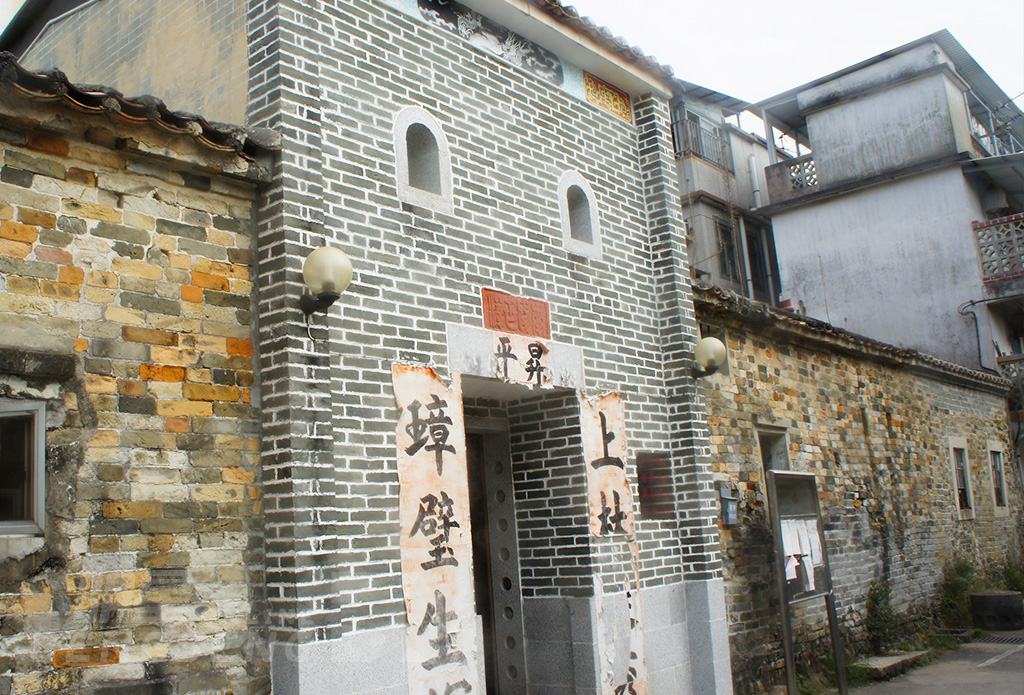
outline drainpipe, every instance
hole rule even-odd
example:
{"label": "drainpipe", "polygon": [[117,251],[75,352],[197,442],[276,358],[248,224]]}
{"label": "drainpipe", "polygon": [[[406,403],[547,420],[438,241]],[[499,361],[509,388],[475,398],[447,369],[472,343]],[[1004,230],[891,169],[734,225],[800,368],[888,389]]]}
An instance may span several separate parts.
{"label": "drainpipe", "polygon": [[761,192],[759,186],[759,180],[757,174],[757,164],[755,154],[750,154],[747,159],[748,171],[753,198],[753,206],[755,209],[761,207]]}
{"label": "drainpipe", "polygon": [[752,274],[750,271],[750,260],[744,219],[741,214],[738,218],[739,222],[739,230],[741,250],[743,259],[745,283],[747,288],[747,297],[754,300],[754,290],[752,278]]}
{"label": "drainpipe", "polygon": [[973,307],[979,304],[986,304],[995,300],[989,299],[984,299],[980,300],[970,300],[962,304],[958,308],[958,314],[966,317],[969,313],[973,318],[976,329],[977,346],[980,368],[996,374],[1000,374],[999,370],[988,367],[984,364],[980,327],[980,323],[976,312]]}
{"label": "drainpipe", "polygon": [[[770,299],[769,304],[774,306],[778,303],[781,292],[781,281],[773,275],[773,269],[768,240],[767,230],[763,227],[760,230],[760,240],[762,245],[766,268],[769,294]],[[777,282],[780,286],[776,287]]]}

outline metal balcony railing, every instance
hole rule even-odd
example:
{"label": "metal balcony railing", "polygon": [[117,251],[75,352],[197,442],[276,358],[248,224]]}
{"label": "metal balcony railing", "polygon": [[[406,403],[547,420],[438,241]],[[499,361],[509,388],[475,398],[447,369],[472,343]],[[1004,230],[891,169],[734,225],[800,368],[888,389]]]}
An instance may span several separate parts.
{"label": "metal balcony railing", "polygon": [[734,171],[731,146],[723,131],[717,128],[712,130],[701,123],[681,118],[673,123],[673,134],[676,145],[676,156],[694,155],[731,172]]}
{"label": "metal balcony railing", "polygon": [[1024,213],[980,222],[972,222],[982,271],[983,282],[987,284],[1017,277],[1024,277]]}

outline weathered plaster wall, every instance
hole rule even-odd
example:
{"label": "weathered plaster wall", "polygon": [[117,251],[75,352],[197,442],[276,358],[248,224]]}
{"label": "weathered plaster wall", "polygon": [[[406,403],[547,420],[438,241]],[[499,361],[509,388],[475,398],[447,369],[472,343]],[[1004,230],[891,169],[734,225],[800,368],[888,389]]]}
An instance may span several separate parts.
{"label": "weathered plaster wall", "polygon": [[210,120],[240,123],[245,122],[247,97],[247,62],[246,3],[233,0],[177,0],[173,1],[99,0],[84,5],[50,25],[36,40],[21,58],[22,64],[35,71],[58,67],[75,83],[108,85],[129,96],[154,95],[164,100],[171,108],[201,114]]}
{"label": "weathered plaster wall", "polygon": [[[972,319],[957,314],[958,305],[984,296],[971,221],[985,219],[978,197],[956,165],[905,178],[776,213],[772,220],[784,295],[802,312],[839,327],[896,345],[912,348],[961,364],[978,366],[978,339]],[[985,366],[995,367],[990,340],[982,340]],[[982,336],[991,336],[985,312],[980,310]]]}
{"label": "weathered plaster wall", "polygon": [[[255,184],[219,176],[217,159],[197,155],[186,141],[48,105],[34,107],[3,91],[0,102],[0,398],[43,400],[47,405],[46,450],[47,521],[44,536],[0,536],[0,693],[87,692],[108,695],[115,693],[263,692],[268,682],[266,647],[260,631],[263,604],[261,484],[258,456],[258,407],[254,371],[251,215]],[[150,147],[164,152],[158,157],[138,153]]]}
{"label": "weathered plaster wall", "polygon": [[[941,370],[924,375],[897,359],[880,360],[842,345],[842,341],[813,342],[803,335],[782,331],[764,321],[743,319],[697,300],[700,318],[725,334],[729,349],[729,371],[704,380],[716,480],[737,486],[740,499],[739,524],[721,528],[734,673],[738,693],[761,692],[782,680],[782,657],[772,545],[758,431],[785,433],[790,469],[816,473],[843,634],[856,643],[864,639],[865,596],[872,580],[888,580],[893,590],[893,606],[905,622],[928,616],[934,611],[944,563],[959,555],[987,568],[998,567],[1008,557],[1019,559],[1024,548],[1024,498],[1019,477],[1010,464],[1005,400],[998,389],[979,382],[965,384]],[[961,520],[956,506],[949,449],[949,437],[966,438],[975,507],[973,520]],[[798,652],[805,658],[828,636],[823,603],[805,604],[797,613]],[[1010,496],[1009,513],[995,512],[987,448],[991,442],[1003,445]]]}
{"label": "weathered plaster wall", "polygon": [[950,106],[959,103],[951,100],[946,88],[949,79],[945,74],[935,73],[884,88],[828,106],[807,115],[807,124],[820,186],[824,187],[875,176],[955,154],[957,149]]}

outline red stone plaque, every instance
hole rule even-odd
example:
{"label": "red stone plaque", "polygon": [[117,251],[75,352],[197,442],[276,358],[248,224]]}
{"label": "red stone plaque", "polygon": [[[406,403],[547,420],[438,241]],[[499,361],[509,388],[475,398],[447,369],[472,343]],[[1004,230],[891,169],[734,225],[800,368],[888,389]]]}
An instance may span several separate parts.
{"label": "red stone plaque", "polygon": [[520,297],[496,290],[484,288],[482,292],[483,319],[485,328],[499,332],[550,339],[551,335],[549,305],[544,301]]}

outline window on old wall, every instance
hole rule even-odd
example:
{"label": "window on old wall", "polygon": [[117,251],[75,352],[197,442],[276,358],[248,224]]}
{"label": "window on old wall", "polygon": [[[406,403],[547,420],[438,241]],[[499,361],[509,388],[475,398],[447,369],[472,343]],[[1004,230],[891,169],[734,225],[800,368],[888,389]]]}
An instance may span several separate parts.
{"label": "window on old wall", "polygon": [[601,224],[596,197],[588,181],[578,171],[565,171],[560,178],[558,191],[560,215],[562,224],[564,242],[569,252],[598,259],[601,255]]}
{"label": "window on old wall", "polygon": [[401,201],[421,207],[448,214],[453,211],[450,149],[443,130],[435,118],[425,109],[413,106],[402,109],[395,117],[393,133],[396,163],[396,180],[398,196]]}
{"label": "window on old wall", "polygon": [[1007,491],[1005,479],[1004,458],[1004,453],[1001,446],[997,443],[990,443],[988,447],[988,455],[991,474],[995,512],[996,516],[1004,516],[1009,515]]}
{"label": "window on old wall", "polygon": [[715,217],[719,254],[719,270],[722,277],[735,282],[739,282],[739,272],[734,231],[732,224],[723,218]]}
{"label": "window on old wall", "polygon": [[45,474],[45,406],[41,402],[0,399],[0,535],[40,534],[44,528]]}
{"label": "window on old wall", "polygon": [[971,486],[969,463],[966,440],[962,438],[950,438],[950,458],[952,469],[955,500],[960,519],[970,519],[974,517],[974,504]]}

